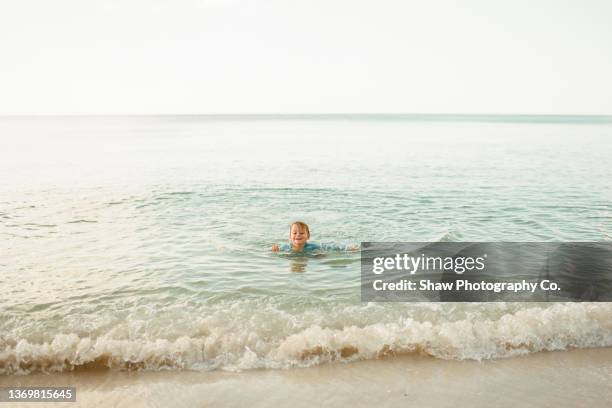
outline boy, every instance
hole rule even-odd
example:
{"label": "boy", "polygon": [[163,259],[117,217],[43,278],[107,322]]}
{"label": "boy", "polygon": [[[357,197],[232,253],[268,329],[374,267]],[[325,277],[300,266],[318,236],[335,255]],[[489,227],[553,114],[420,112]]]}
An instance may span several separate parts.
{"label": "boy", "polygon": [[289,236],[290,243],[281,245],[275,244],[271,247],[273,252],[277,252],[281,251],[286,252],[300,252],[318,250],[342,250],[353,251],[359,249],[359,245],[346,246],[342,246],[326,244],[321,245],[319,244],[307,242],[310,237],[309,228],[307,224],[301,221],[296,221],[291,224]]}

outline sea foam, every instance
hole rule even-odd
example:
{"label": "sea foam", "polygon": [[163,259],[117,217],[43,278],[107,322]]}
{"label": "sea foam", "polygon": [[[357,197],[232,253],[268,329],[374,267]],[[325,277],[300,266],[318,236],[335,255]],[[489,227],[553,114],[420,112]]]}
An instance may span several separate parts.
{"label": "sea foam", "polygon": [[[231,332],[228,328],[213,327],[203,328],[200,334],[183,335],[172,338],[119,338],[111,332],[94,337],[84,337],[73,333],[57,334],[48,342],[35,342],[5,334],[0,337],[0,374],[26,374],[34,372],[58,372],[78,369],[211,370],[218,369],[236,371],[257,368],[279,368],[306,367],[334,361],[350,361],[393,357],[398,355],[415,353],[442,359],[462,360],[466,359],[479,360],[509,357],[547,350],[566,350],[572,348],[607,347],[612,345],[612,304],[560,303],[544,307],[525,307],[491,318],[484,318],[480,313],[467,313],[464,319],[452,320],[416,320],[407,314],[392,321],[360,325],[322,324],[315,323],[302,326],[278,325],[276,334],[272,336],[265,317],[240,331]],[[286,316],[289,321],[296,317]]]}

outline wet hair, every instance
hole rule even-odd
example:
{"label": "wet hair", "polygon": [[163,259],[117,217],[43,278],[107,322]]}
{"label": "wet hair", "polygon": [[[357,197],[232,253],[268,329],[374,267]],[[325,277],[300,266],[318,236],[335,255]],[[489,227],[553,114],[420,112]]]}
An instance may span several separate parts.
{"label": "wet hair", "polygon": [[290,226],[290,233],[293,226],[296,225],[301,229],[305,230],[308,238],[310,238],[309,226],[305,223],[301,221],[294,221]]}

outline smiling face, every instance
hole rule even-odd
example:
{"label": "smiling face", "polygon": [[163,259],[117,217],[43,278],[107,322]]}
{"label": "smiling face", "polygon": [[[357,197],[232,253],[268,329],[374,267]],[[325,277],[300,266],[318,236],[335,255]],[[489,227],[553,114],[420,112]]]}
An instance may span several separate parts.
{"label": "smiling face", "polygon": [[303,247],[306,243],[310,236],[307,228],[299,224],[295,223],[291,227],[289,237],[291,242],[294,247]]}

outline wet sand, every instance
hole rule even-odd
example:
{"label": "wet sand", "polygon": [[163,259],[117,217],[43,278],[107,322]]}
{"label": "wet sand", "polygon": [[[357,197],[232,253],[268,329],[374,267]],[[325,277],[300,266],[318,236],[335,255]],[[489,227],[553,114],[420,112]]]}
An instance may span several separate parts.
{"label": "wet sand", "polygon": [[[209,372],[173,371],[151,372],[124,372],[103,370],[83,371],[58,374],[0,377],[0,387],[15,386],[76,386],[78,402],[68,405],[74,407],[107,406],[128,407],[164,407],[168,406],[191,407],[273,407],[282,406],[303,407],[319,406],[382,407],[464,407],[608,407],[612,406],[612,348],[552,352],[545,352],[507,359],[483,361],[448,361],[418,356],[405,356],[391,359],[332,364],[302,369],[284,370],[252,370],[238,373],[221,371]],[[65,403],[20,403],[18,407],[69,406]]]}

